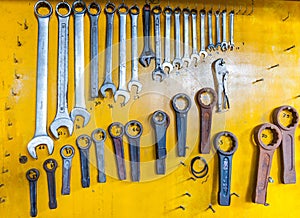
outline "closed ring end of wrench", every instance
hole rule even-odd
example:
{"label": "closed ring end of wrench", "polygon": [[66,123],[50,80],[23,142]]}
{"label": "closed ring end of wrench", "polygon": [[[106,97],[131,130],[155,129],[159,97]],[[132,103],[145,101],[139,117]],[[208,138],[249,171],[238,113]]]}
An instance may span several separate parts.
{"label": "closed ring end of wrench", "polygon": [[115,13],[116,9],[116,8],[115,4],[109,1],[105,6],[104,10],[106,14],[111,14]]}
{"label": "closed ring end of wrench", "polygon": [[[57,16],[62,17],[62,18],[69,17],[72,11],[72,8],[71,7],[68,3],[63,1],[64,2],[59,2],[56,6],[56,12]],[[62,9],[62,8],[67,10],[67,12],[63,14],[59,12],[61,11],[58,10]]]}
{"label": "closed ring end of wrench", "polygon": [[[254,131],[254,139],[257,145],[260,145],[263,149],[268,150],[275,150],[281,143],[282,139],[282,135],[280,130],[276,125],[269,123],[265,123],[256,127]],[[273,139],[271,144],[270,144],[271,146],[265,144],[261,139],[262,133],[265,129],[269,129],[272,131],[273,135]]]}
{"label": "closed ring end of wrench", "polygon": [[[125,132],[125,134],[131,138],[136,139],[141,137],[139,136],[141,136],[143,132],[143,128],[141,123],[140,122],[136,120],[131,120],[133,121],[130,121],[126,124],[124,128]],[[131,125],[135,125],[139,127],[139,131],[137,135],[134,135],[130,134],[130,132],[128,130]]]}
{"label": "closed ring end of wrench", "polygon": [[36,159],[38,158],[35,150],[38,145],[45,145],[47,146],[49,155],[51,155],[53,152],[54,148],[54,144],[52,139],[48,136],[44,135],[45,136],[36,136],[28,143],[27,148],[29,153],[32,157]]}
{"label": "closed ring end of wrench", "polygon": [[[180,94],[176,94],[173,98],[172,101],[172,105],[175,111],[179,113],[186,113],[190,110],[191,106],[191,100],[189,96],[183,93],[178,93]],[[181,109],[178,108],[176,104],[177,100],[181,98],[183,99],[187,101],[186,102],[185,108]]]}
{"label": "closed ring end of wrench", "polygon": [[[86,11],[86,5],[83,1],[79,0],[74,2],[73,2],[72,6],[72,10],[75,16],[76,15],[79,14],[77,15],[84,14]],[[80,10],[76,10],[76,8],[80,8]]]}
{"label": "closed ring end of wrench", "polygon": [[138,5],[134,4],[136,5],[131,6],[129,10],[129,14],[134,15],[139,15],[140,11],[140,7],[139,9]]}
{"label": "closed ring end of wrench", "polygon": [[[299,123],[299,115],[295,108],[287,105],[284,105],[274,110],[272,117],[273,118],[273,122],[282,129],[285,130],[291,130],[296,128],[298,123]],[[291,124],[288,126],[284,126],[279,120],[279,116],[282,111],[287,110],[291,112],[293,118]]]}
{"label": "closed ring end of wrench", "polygon": [[122,15],[127,15],[129,11],[129,9],[127,5],[123,3],[122,4],[121,3],[117,9],[117,12],[119,15],[124,14]]}
{"label": "closed ring end of wrench", "polygon": [[[111,137],[114,138],[122,138],[125,132],[124,131],[124,127],[121,123],[117,122],[112,123],[110,126],[109,125],[108,131]],[[112,129],[115,127],[119,127],[121,131],[118,135],[113,134]]]}
{"label": "closed ring end of wrench", "polygon": [[[88,135],[85,134],[81,135],[78,137],[77,136],[76,143],[79,149],[83,150],[87,150],[91,147],[92,143],[91,139]],[[86,146],[84,146],[84,147],[80,145],[80,141],[83,139],[86,139]]]}
{"label": "closed ring end of wrench", "polygon": [[[106,137],[106,133],[105,130],[104,130],[100,128],[96,129],[93,131],[91,137],[92,135],[92,139],[96,144],[96,142],[100,142],[105,141],[107,136]],[[100,132],[102,137],[101,139],[97,139],[96,136],[96,134],[99,134]]]}
{"label": "closed ring end of wrench", "polygon": [[[36,3],[34,7],[34,11],[36,16],[40,18],[47,18],[51,16],[53,12],[52,6],[51,5],[48,1],[43,0],[36,2]],[[39,13],[39,9],[41,8],[44,7],[48,9],[49,10],[48,14],[46,14],[44,15]]]}
{"label": "closed ring end of wrench", "polygon": [[[216,105],[217,101],[217,94],[214,89],[210,88],[202,88],[202,89],[198,91],[197,96],[197,101],[200,106],[204,108],[208,108],[206,109],[212,108]],[[205,104],[202,100],[201,98],[204,93],[207,93],[212,95],[212,99],[209,104]]]}
{"label": "closed ring end of wrench", "polygon": [[[87,10],[88,14],[91,16],[99,16],[101,12],[101,8],[99,4],[95,2],[92,2],[88,5]],[[96,11],[95,13],[91,11],[93,10],[90,9],[94,9]]]}
{"label": "closed ring end of wrench", "polygon": [[[62,147],[60,151],[60,153],[63,159],[69,159],[73,158],[75,153],[75,148],[74,150],[73,146],[69,145],[66,145]],[[72,155],[66,156],[64,152],[66,150],[70,149],[72,153],[70,154]]]}
{"label": "closed ring end of wrench", "polygon": [[[224,131],[219,133],[215,136],[214,143],[215,149],[223,155],[228,156],[229,156],[233,155],[236,151],[238,147],[238,141],[235,135],[230,132],[226,131]],[[222,136],[229,137],[230,137],[232,141],[232,145],[233,145],[230,151],[225,151],[221,149],[218,142]]]}

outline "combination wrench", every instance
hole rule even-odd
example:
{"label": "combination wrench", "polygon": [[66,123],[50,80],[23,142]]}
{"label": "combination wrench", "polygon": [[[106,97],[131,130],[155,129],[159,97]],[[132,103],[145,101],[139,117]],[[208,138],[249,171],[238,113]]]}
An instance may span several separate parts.
{"label": "combination wrench", "polygon": [[43,167],[47,174],[48,191],[49,201],[49,208],[51,209],[55,209],[57,208],[56,191],[55,172],[57,168],[58,164],[57,164],[56,160],[52,159],[48,159],[44,161],[43,166]]}
{"label": "combination wrench", "polygon": [[197,11],[196,9],[192,9],[191,11],[192,21],[192,49],[191,60],[194,60],[196,64],[199,60],[200,62],[200,57],[198,51],[198,46],[197,29]]}
{"label": "combination wrench", "polygon": [[[71,6],[66,2],[59,2],[56,7],[56,13],[58,17],[58,73],[57,104],[57,110],[55,118],[53,122],[51,123],[50,128],[51,133],[57,138],[59,137],[57,131],[60,127],[65,126],[68,130],[71,136],[73,132],[73,122],[70,117],[68,110],[68,75],[69,45],[69,20],[71,12]],[[68,13],[62,14],[58,11],[63,8],[67,10]]]}
{"label": "combination wrench", "polygon": [[182,11],[184,20],[184,41],[184,53],[182,59],[182,60],[184,64],[185,62],[187,67],[190,66],[191,62],[190,53],[190,48],[189,39],[190,23],[189,21],[190,17],[190,13],[191,13],[189,9],[188,8],[184,8]]}
{"label": "combination wrench", "polygon": [[206,45],[205,41],[206,43],[205,34],[205,22],[206,12],[203,8],[201,11],[200,9],[200,37],[201,43],[199,55],[203,58],[205,58],[209,55],[208,54],[206,51]]}
{"label": "combination wrench", "polygon": [[123,96],[124,98],[122,105],[126,105],[128,102],[130,98],[130,94],[128,90],[127,91],[126,80],[126,25],[126,19],[129,9],[127,5],[123,4],[121,4],[118,8],[117,13],[118,11],[119,17],[119,40],[120,44],[119,49],[119,84],[118,89],[115,93],[114,98],[115,103],[117,101],[118,96]]}
{"label": "combination wrench", "polygon": [[230,32],[230,37],[229,35],[230,39],[229,44],[229,49],[232,50],[234,49],[234,15],[235,13],[233,9],[231,12],[230,10],[229,16]]}
{"label": "combination wrench", "polygon": [[208,44],[207,48],[210,52],[211,51],[215,50],[215,47],[213,42],[213,38],[212,23],[212,9],[211,9],[207,12],[208,22]]}
{"label": "combination wrench", "polygon": [[29,182],[30,196],[30,213],[31,217],[36,217],[37,215],[37,182],[40,174],[38,170],[34,168],[30,169],[26,172],[26,177]]}
{"label": "combination wrench", "polygon": [[[51,4],[47,1],[41,0],[36,3],[34,7],[34,11],[36,16],[38,20],[38,47],[37,68],[36,91],[36,119],[35,132],[34,136],[28,144],[27,147],[29,153],[33,158],[37,159],[37,156],[35,148],[40,145],[47,145],[48,150],[49,154],[52,154],[54,149],[54,144],[52,139],[48,136],[47,131],[47,105],[48,69],[48,47],[49,27],[49,23],[50,17],[52,13],[52,8]],[[45,15],[39,13],[39,8],[47,8],[49,12]]]}
{"label": "combination wrench", "polygon": [[227,36],[227,12],[228,11],[224,10],[222,12],[222,40],[221,47],[222,51],[226,51],[228,49]]}
{"label": "combination wrench", "polygon": [[99,183],[105,183],[106,181],[105,167],[104,152],[104,143],[106,139],[106,133],[104,129],[98,128],[93,131],[91,137],[92,135],[92,139],[95,145],[96,154],[97,164],[98,173],[98,177],[97,179]]}
{"label": "combination wrench", "polygon": [[165,16],[165,40],[164,57],[164,61],[162,65],[162,67],[165,71],[166,67],[168,70],[168,72],[171,72],[173,70],[173,66],[171,63],[171,56],[170,52],[171,52],[170,46],[171,32],[171,22],[172,12],[173,14],[172,8],[168,7],[165,7],[163,11],[163,12]]}
{"label": "combination wrench", "polygon": [[70,145],[66,145],[61,148],[60,153],[62,157],[63,162],[62,175],[62,185],[61,194],[64,195],[69,195],[70,193],[70,184],[71,172],[72,160],[74,156],[75,152],[74,147]]}
{"label": "combination wrench", "polygon": [[215,49],[219,49],[217,48],[221,47],[221,35],[220,20],[220,12],[218,9],[215,13],[215,18],[216,34],[216,40]]}
{"label": "combination wrench", "polygon": [[181,38],[180,23],[181,9],[178,7],[174,9],[175,23],[175,57],[173,61],[173,66],[179,69],[183,67],[183,63],[181,55]]}
{"label": "combination wrench", "polygon": [[85,75],[84,68],[85,68],[84,61],[84,17],[86,9],[86,6],[84,2],[80,0],[73,2],[72,8],[74,16],[74,51],[75,57],[74,61],[75,65],[74,67],[75,71],[75,105],[71,112],[71,118],[74,122],[77,116],[81,116],[84,120],[83,126],[87,125],[90,119],[90,113],[87,111],[85,101],[85,90],[84,83],[85,85],[84,73]]}

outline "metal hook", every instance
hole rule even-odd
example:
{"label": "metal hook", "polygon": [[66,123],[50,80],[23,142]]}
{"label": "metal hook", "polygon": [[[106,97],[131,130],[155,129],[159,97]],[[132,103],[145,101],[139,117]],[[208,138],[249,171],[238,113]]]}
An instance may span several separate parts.
{"label": "metal hook", "polygon": [[240,195],[234,192],[230,194],[232,195],[231,196],[241,197],[240,196]]}
{"label": "metal hook", "polygon": [[248,9],[247,3],[246,5],[246,10],[241,14],[244,15],[245,15]]}
{"label": "metal hook", "polygon": [[287,17],[283,18],[282,20],[283,22],[287,20],[290,16],[290,12],[289,11]]}
{"label": "metal hook", "polygon": [[210,209],[214,214],[216,211],[213,207],[212,204],[209,204],[208,208],[206,210]]}
{"label": "metal hook", "polygon": [[237,16],[240,12],[241,12],[242,6],[240,5],[239,9],[236,13]]}

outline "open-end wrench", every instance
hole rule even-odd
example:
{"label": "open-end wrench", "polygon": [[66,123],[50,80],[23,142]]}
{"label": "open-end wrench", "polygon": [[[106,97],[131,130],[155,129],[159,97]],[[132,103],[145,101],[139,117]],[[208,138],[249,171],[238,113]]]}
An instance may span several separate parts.
{"label": "open-end wrench", "polygon": [[[282,139],[281,146],[283,162],[283,169],[282,180],[284,184],[296,184],[295,156],[295,141],[294,137],[295,131],[299,122],[299,115],[295,108],[286,105],[275,109],[272,116],[274,124],[278,126],[281,131],[282,135]],[[286,126],[282,121],[284,121],[284,119],[289,121]]]}
{"label": "open-end wrench", "polygon": [[218,49],[220,47],[221,49],[221,35],[220,20],[220,12],[218,9],[215,13],[215,18],[216,34],[216,40],[215,49]]}
{"label": "open-end wrench", "polygon": [[74,147],[70,145],[66,145],[61,148],[60,153],[62,157],[63,162],[62,177],[62,185],[61,194],[64,195],[69,195],[70,193],[70,186],[71,172],[72,160],[74,156],[75,152]]}
{"label": "open-end wrench", "polygon": [[116,10],[116,6],[112,3],[109,1],[106,5],[104,10],[106,15],[106,39],[105,60],[105,79],[100,89],[100,91],[101,95],[105,98],[106,97],[106,93],[105,92],[110,89],[113,95],[116,91],[116,87],[113,82],[112,77],[112,58],[113,60],[112,53],[113,34],[114,18],[114,14]]}
{"label": "open-end wrench", "polygon": [[97,162],[98,176],[97,181],[100,183],[105,183],[106,181],[105,169],[104,150],[104,143],[106,139],[106,133],[104,129],[98,128],[99,129],[95,129],[92,133],[92,139],[95,145],[96,155]]}
{"label": "open-end wrench", "polygon": [[140,138],[143,132],[143,127],[141,123],[135,120],[133,120],[128,122],[125,126],[125,135],[127,136],[128,140],[129,147],[130,153],[130,157],[131,173],[132,181],[140,181]]}
{"label": "open-end wrench", "polygon": [[[230,205],[231,197],[231,183],[232,165],[232,161],[233,155],[237,149],[238,147],[238,141],[235,135],[234,135],[230,132],[224,131],[219,133],[215,136],[214,145],[217,151],[219,159],[219,184],[218,201],[219,205],[224,206],[228,206]],[[230,143],[231,147],[229,151],[224,151],[226,150],[221,149],[221,146],[228,143],[223,141],[228,139],[226,139],[226,138],[230,138],[228,144]],[[222,137],[225,137],[223,140]]]}
{"label": "open-end wrench", "polygon": [[87,125],[90,119],[90,113],[87,111],[85,101],[85,88],[84,83],[85,85],[84,73],[85,75],[84,68],[85,68],[84,61],[84,17],[86,9],[86,6],[84,2],[80,0],[73,2],[72,8],[74,16],[74,47],[75,61],[74,59],[75,67],[74,65],[75,73],[75,105],[71,112],[71,118],[74,122],[77,116],[81,116],[84,120],[83,126]]}
{"label": "open-end wrench", "polygon": [[128,102],[130,98],[130,94],[128,90],[127,91],[126,78],[126,28],[126,19],[129,9],[127,5],[123,4],[122,4],[118,7],[117,11],[119,15],[119,40],[120,44],[119,49],[119,84],[118,89],[115,93],[114,98],[115,103],[117,101],[118,96],[123,96],[124,98],[122,105],[126,105]]}
{"label": "open-end wrench", "polygon": [[52,159],[48,159],[43,163],[43,167],[47,174],[48,191],[49,199],[49,207],[50,209],[54,209],[57,208],[56,191],[55,173],[56,169],[58,164],[57,164],[56,160]]}
{"label": "open-end wrench", "polygon": [[188,111],[190,110],[191,106],[191,100],[189,96],[183,93],[179,93],[174,96],[172,100],[172,104],[173,108],[176,113],[176,118],[177,138],[177,146],[178,156],[181,157],[185,157],[186,153],[186,149],[187,125],[187,119]]}
{"label": "open-end wrench", "polygon": [[125,180],[126,178],[126,170],[124,158],[124,148],[123,143],[124,127],[121,123],[117,122],[114,122],[109,126],[108,131],[112,139],[116,156],[116,160],[119,178],[121,180]]}
{"label": "open-end wrench", "polygon": [[173,9],[168,6],[164,8],[163,12],[165,16],[165,40],[164,57],[164,61],[162,65],[162,67],[165,71],[167,67],[168,68],[168,72],[170,72],[173,70],[173,66],[171,62],[171,51],[170,47],[171,31],[171,19],[173,11],[171,10]]}
{"label": "open-end wrench", "polygon": [[[50,17],[52,13],[52,6],[48,1],[42,0],[36,3],[34,7],[34,12],[37,17],[38,21],[38,47],[37,68],[36,91],[36,121],[35,132],[34,136],[28,144],[27,147],[29,153],[33,158],[37,159],[37,156],[35,148],[40,145],[47,145],[49,155],[52,154],[54,149],[54,144],[52,139],[48,136],[47,131],[47,105],[48,69],[48,47],[49,27],[49,23]],[[39,13],[39,8],[47,8],[49,12],[45,15]]]}
{"label": "open-end wrench", "polygon": [[160,17],[162,10],[160,6],[156,6],[154,7],[153,7],[152,11],[154,18],[155,36],[155,65],[156,65],[154,70],[152,73],[152,79],[155,80],[159,79],[160,83],[161,82],[166,78],[166,74],[163,69],[162,65],[161,50],[161,27],[160,23],[161,21]]}
{"label": "open-end wrench", "polygon": [[200,62],[200,57],[198,51],[198,46],[197,29],[197,11],[196,9],[192,9],[191,11],[192,21],[192,49],[191,60],[194,60],[196,64],[199,60]]}
{"label": "open-end wrench", "polygon": [[224,51],[228,50],[227,34],[227,12],[228,11],[224,10],[222,12],[222,40],[221,47],[222,51]]}
{"label": "open-end wrench", "polygon": [[[58,75],[57,80],[58,78],[57,99],[57,110],[55,118],[53,122],[51,123],[50,128],[51,133],[57,138],[59,137],[58,134],[57,129],[63,126],[67,127],[70,135],[72,135],[73,131],[73,122],[70,117],[68,111],[68,62],[69,57],[68,53],[69,45],[69,20],[71,12],[71,6],[66,2],[59,2],[56,7],[56,13],[58,17]],[[62,14],[59,11],[61,8],[66,9],[68,13]]]}
{"label": "open-end wrench", "polygon": [[201,43],[199,55],[203,58],[205,58],[209,55],[208,54],[206,51],[206,43],[205,34],[206,36],[205,31],[205,22],[206,12],[203,8],[201,11],[200,9],[200,37]]}
{"label": "open-end wrench", "polygon": [[254,194],[254,203],[262,204],[267,205],[266,201],[269,178],[272,162],[273,155],[276,148],[278,148],[282,140],[282,136],[280,130],[275,124],[266,123],[256,127],[254,130],[254,139],[259,148],[259,153],[257,177],[256,188]]}
{"label": "open-end wrench", "polygon": [[173,66],[179,69],[183,67],[183,63],[181,55],[181,34],[180,27],[181,29],[180,23],[181,9],[178,7],[174,9],[175,23],[175,57],[173,61]]}
{"label": "open-end wrench", "polygon": [[210,51],[215,50],[215,46],[213,42],[213,38],[212,23],[212,9],[211,9],[207,12],[208,22],[208,44],[207,49]]}
{"label": "open-end wrench", "polygon": [[232,11],[230,11],[229,15],[230,33],[230,37],[229,35],[230,39],[229,44],[229,49],[232,50],[234,49],[234,15],[235,13],[233,9]]}
{"label": "open-end wrench", "polygon": [[215,91],[211,88],[203,88],[198,91],[196,99],[200,109],[200,153],[205,154],[209,154],[211,149],[210,142],[210,136],[212,123],[212,119],[213,109],[216,104],[217,100],[217,95]]}
{"label": "open-end wrench", "polygon": [[156,173],[161,175],[165,174],[166,170],[166,164],[165,162],[167,153],[166,144],[166,139],[167,127],[168,129],[170,123],[170,119],[168,115],[164,112],[159,110],[154,112],[151,118],[151,124],[154,129],[155,133],[155,137],[156,157]]}
{"label": "open-end wrench", "polygon": [[139,7],[137,5],[133,5],[129,10],[129,12],[131,19],[131,67],[131,79],[128,83],[128,90],[130,91],[134,85],[135,86],[137,87],[136,92],[137,94],[141,92],[142,88],[142,84],[139,80],[138,75],[138,29],[138,18],[140,11]]}
{"label": "open-end wrench", "polygon": [[139,59],[140,64],[144,67],[148,67],[150,64],[151,60],[155,58],[155,55],[152,48],[151,47],[150,33],[151,23],[151,19],[150,15],[151,11],[151,5],[146,3],[143,8],[143,27],[144,43],[144,47]]}
{"label": "open-end wrench", "polygon": [[190,21],[190,15],[191,13],[189,9],[188,8],[184,8],[182,11],[184,20],[184,26],[183,24],[184,30],[183,29],[184,33],[184,53],[182,59],[183,63],[186,63],[187,68],[189,65],[190,67],[191,62],[190,53],[190,47],[189,40],[190,34],[189,36],[190,28],[190,24],[189,19]]}
{"label": "open-end wrench", "polygon": [[98,55],[99,51],[98,38],[98,21],[101,10],[101,8],[99,4],[94,1],[88,6],[87,10],[90,20],[90,94],[91,98],[97,98],[99,94],[98,92],[99,74],[99,66]]}
{"label": "open-end wrench", "polygon": [[29,182],[30,196],[30,213],[31,217],[36,217],[37,215],[37,182],[40,174],[38,170],[34,168],[30,169],[26,172],[26,177]]}

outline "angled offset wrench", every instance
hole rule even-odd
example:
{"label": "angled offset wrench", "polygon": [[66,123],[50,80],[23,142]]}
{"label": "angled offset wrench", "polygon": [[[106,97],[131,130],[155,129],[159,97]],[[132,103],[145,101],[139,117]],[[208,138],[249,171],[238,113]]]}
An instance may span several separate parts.
{"label": "angled offset wrench", "polygon": [[[63,126],[67,127],[70,135],[72,135],[73,131],[73,122],[70,117],[68,111],[68,95],[67,97],[68,91],[68,60],[69,54],[68,56],[69,42],[69,18],[71,13],[71,9],[70,5],[66,2],[59,2],[56,7],[56,13],[58,17],[58,23],[59,21],[58,28],[58,86],[57,93],[58,91],[57,98],[57,109],[56,116],[53,122],[51,123],[50,128],[51,133],[57,138],[59,137],[58,134],[57,129]],[[67,9],[67,13],[62,15],[59,11],[60,8],[64,8]]]}
{"label": "angled offset wrench", "polygon": [[204,58],[206,58],[208,55],[207,51],[206,53],[206,48],[205,31],[205,20],[206,12],[203,8],[201,11],[200,9],[200,28],[201,32],[200,33],[201,43],[199,55]]}
{"label": "angled offset wrench", "polygon": [[[90,115],[86,108],[84,90],[85,92],[84,82],[85,84],[84,75],[84,67],[85,69],[84,60],[84,17],[86,9],[85,3],[79,0],[74,2],[72,6],[74,17],[74,40],[75,68],[75,105],[71,112],[71,118],[74,123],[76,116],[80,116],[84,118],[83,126],[87,125],[90,119]],[[76,7],[80,7],[82,10],[77,12]]]}
{"label": "angled offset wrench", "polygon": [[184,53],[182,59],[183,63],[184,63],[188,64],[186,65],[187,67],[191,64],[190,51],[189,37],[190,27],[190,23],[189,21],[190,17],[190,13],[191,13],[189,9],[188,8],[184,8],[182,11],[184,19]]}
{"label": "angled offset wrench", "polygon": [[183,63],[181,55],[181,38],[180,23],[181,9],[178,7],[174,9],[175,19],[175,57],[173,61],[173,66],[178,68],[179,69],[183,67]]}
{"label": "angled offset wrench", "polygon": [[[48,84],[47,80],[48,76],[48,47],[49,25],[49,20],[52,13],[52,7],[48,1],[41,0],[37,2],[34,7],[34,10],[38,20],[38,56],[37,65],[36,96],[36,124],[35,133],[33,139],[28,143],[27,148],[29,153],[33,158],[37,159],[37,155],[35,149],[39,145],[43,144],[47,145],[48,151],[52,155],[54,147],[53,140],[48,136],[46,127],[47,123],[47,88]],[[49,12],[46,16],[38,13],[39,8],[44,7],[48,8]]]}
{"label": "angled offset wrench", "polygon": [[200,57],[198,51],[198,46],[197,29],[197,11],[196,9],[192,9],[191,11],[192,21],[192,49],[191,60],[193,60],[197,63],[199,60],[200,62]]}
{"label": "angled offset wrench", "polygon": [[164,61],[162,65],[163,70],[165,70],[165,68],[169,68],[168,69],[170,73],[173,69],[173,65],[171,63],[171,56],[170,51],[171,51],[170,47],[171,29],[171,19],[172,13],[173,13],[171,8],[169,7],[165,7],[167,8],[164,8],[163,12],[165,16],[165,42],[164,57]]}

